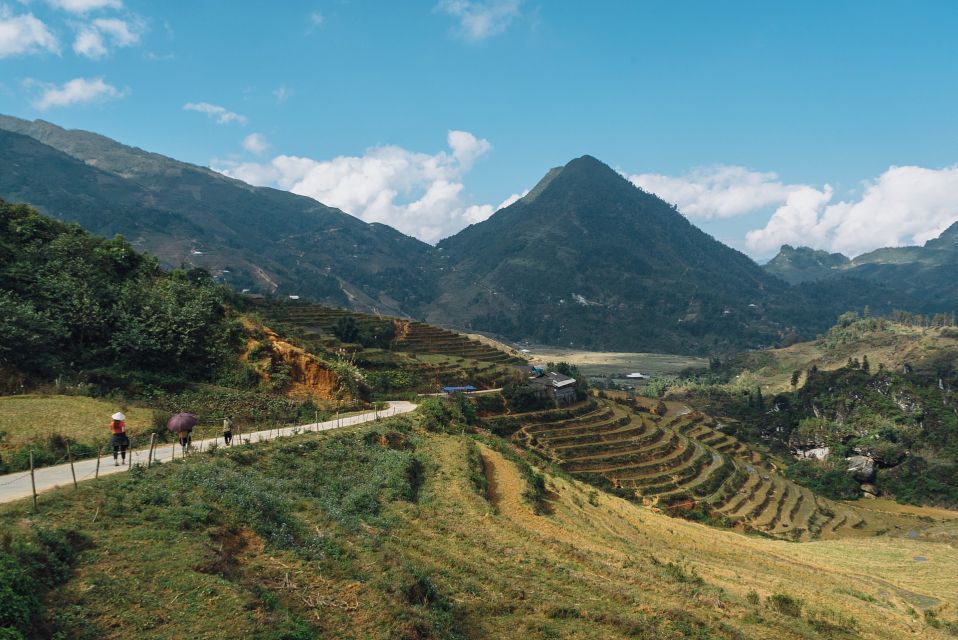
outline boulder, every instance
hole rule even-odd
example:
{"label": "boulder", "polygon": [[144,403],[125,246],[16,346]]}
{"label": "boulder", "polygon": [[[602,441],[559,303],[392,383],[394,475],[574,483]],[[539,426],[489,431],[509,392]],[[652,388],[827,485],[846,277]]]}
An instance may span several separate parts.
{"label": "boulder", "polygon": [[823,461],[827,459],[830,453],[830,447],[816,447],[797,451],[796,456],[800,459],[811,459]]}
{"label": "boulder", "polygon": [[866,483],[861,485],[861,489],[863,493],[863,498],[876,498],[879,494],[879,489],[873,484]]}
{"label": "boulder", "polygon": [[848,464],[847,468],[847,472],[860,482],[868,483],[874,480],[875,476],[875,461],[870,457],[859,455],[846,458]]}

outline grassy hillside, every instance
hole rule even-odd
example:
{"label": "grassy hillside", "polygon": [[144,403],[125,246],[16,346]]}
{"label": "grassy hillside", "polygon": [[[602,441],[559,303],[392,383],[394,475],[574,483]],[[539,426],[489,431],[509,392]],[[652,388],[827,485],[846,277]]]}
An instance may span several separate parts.
{"label": "grassy hillside", "polygon": [[866,354],[873,368],[883,367],[890,370],[901,370],[905,364],[924,373],[935,373],[940,359],[958,364],[958,333],[953,326],[934,326],[929,323],[906,323],[883,319],[859,321],[852,315],[844,319],[841,324],[814,341],[801,342],[782,348],[747,352],[739,358],[730,360],[728,365],[735,374],[746,376],[755,384],[760,384],[767,394],[790,389],[792,373],[799,371],[804,378],[805,371],[814,367],[821,371],[831,371],[845,366],[849,358],[860,358]]}
{"label": "grassy hillside", "polygon": [[[523,453],[498,440],[424,432],[406,417],[338,434],[309,434],[273,443],[205,454],[43,497],[40,514],[32,516],[25,502],[1,509],[0,524],[5,541],[0,564],[20,581],[3,593],[3,624],[17,626],[29,637],[110,638],[474,638],[896,638],[906,635],[945,639],[957,616],[956,552],[949,542],[885,537],[798,544],[745,536],[671,518],[604,493],[567,477],[529,468]],[[9,613],[31,602],[26,586],[44,590],[43,613],[19,619]],[[31,564],[11,564],[29,553],[61,558],[54,576]]]}
{"label": "grassy hillside", "polygon": [[52,437],[61,436],[86,445],[104,444],[108,437],[106,426],[110,415],[122,408],[127,417],[128,433],[133,437],[147,432],[153,424],[153,412],[149,409],[138,407],[121,407],[118,402],[81,396],[49,395],[28,395],[0,396],[0,431],[3,435],[0,445],[0,456],[13,452],[30,443],[42,443]]}
{"label": "grassy hillside", "polygon": [[[677,383],[672,395],[685,394],[697,407],[713,415],[730,417],[728,431],[747,441],[760,443],[780,455],[791,478],[833,497],[856,498],[863,494],[884,494],[905,502],[958,507],[958,395],[958,331],[952,326],[928,326],[928,318],[910,318],[920,325],[896,323],[880,318],[857,318],[849,314],[820,340],[777,350],[754,353],[698,380]],[[792,455],[812,450],[825,460],[798,460]],[[866,465],[852,476],[847,472],[847,457]],[[951,321],[939,316],[939,325]]]}

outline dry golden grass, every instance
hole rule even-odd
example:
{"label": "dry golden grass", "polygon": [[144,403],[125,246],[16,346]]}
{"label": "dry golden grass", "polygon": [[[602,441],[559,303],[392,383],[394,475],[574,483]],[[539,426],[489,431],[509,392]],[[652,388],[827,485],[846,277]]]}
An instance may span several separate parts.
{"label": "dry golden grass", "polygon": [[814,365],[820,370],[835,370],[845,365],[849,357],[858,358],[867,355],[873,371],[881,364],[890,369],[900,369],[905,362],[914,363],[931,354],[953,352],[958,345],[955,339],[944,334],[954,329],[925,328],[889,323],[889,330],[866,333],[853,343],[840,344],[831,350],[827,349],[824,339],[800,343],[784,348],[764,350],[753,354],[750,360],[749,384],[759,383],[766,389],[773,392],[789,389],[792,372],[797,370],[803,372]]}
{"label": "dry golden grass", "polygon": [[[321,638],[513,638],[544,639],[689,638],[757,639],[951,637],[925,623],[922,609],[934,608],[945,621],[956,618],[958,552],[950,542],[932,542],[922,530],[917,539],[880,537],[799,544],[742,535],[676,519],[612,496],[565,477],[546,475],[549,513],[537,516],[521,496],[527,486],[515,463],[487,446],[479,446],[490,491],[486,497],[477,493],[468,461],[466,436],[427,435],[417,449],[427,463],[427,477],[417,502],[384,502],[390,525],[335,532],[304,498],[297,513],[349,552],[341,571],[273,549],[248,535],[228,572],[220,576],[206,568],[223,548],[223,538],[200,527],[165,539],[150,520],[166,517],[159,507],[150,514],[124,516],[123,522],[96,518],[98,484],[53,495],[36,523],[78,526],[93,536],[95,547],[53,602],[82,603],[106,629],[104,638],[280,638],[266,633],[277,617],[248,599],[257,590],[274,593],[282,604],[322,629]],[[440,601],[446,602],[457,636],[417,628],[405,618],[428,607],[396,608],[405,597],[408,572],[428,576]],[[802,600],[801,616],[795,618],[768,605],[767,597],[780,594]],[[133,588],[138,609],[118,612],[109,598],[132,599],[109,590]],[[29,507],[24,502],[0,510],[7,526],[18,526]],[[296,446],[291,440],[254,450]],[[310,433],[300,439],[332,437]],[[123,478],[110,478],[100,483],[121,483]]]}
{"label": "dry golden grass", "polygon": [[[487,637],[549,637],[550,628],[562,637],[603,638],[627,637],[628,621],[648,616],[679,637],[682,611],[712,630],[714,637],[735,637],[735,629],[750,638],[789,638],[822,637],[808,622],[809,614],[854,625],[862,638],[891,638],[919,633],[926,637],[945,637],[927,626],[911,612],[929,606],[946,606],[946,617],[954,617],[953,601],[958,585],[958,552],[950,544],[888,537],[799,544],[746,536],[674,519],[600,492],[573,480],[549,476],[552,514],[537,517],[518,496],[524,485],[514,465],[494,450],[482,449],[490,478],[491,504],[476,496],[461,472],[462,443],[448,437],[435,441],[434,458],[439,461],[442,486],[434,500],[401,536],[419,562],[430,564],[445,578],[441,585],[475,606],[470,621]],[[748,592],[755,590],[763,603],[770,594],[785,594],[804,601],[804,619],[796,620],[747,601]],[[695,575],[704,579],[704,585],[695,585]],[[682,570],[662,568],[670,562]]]}

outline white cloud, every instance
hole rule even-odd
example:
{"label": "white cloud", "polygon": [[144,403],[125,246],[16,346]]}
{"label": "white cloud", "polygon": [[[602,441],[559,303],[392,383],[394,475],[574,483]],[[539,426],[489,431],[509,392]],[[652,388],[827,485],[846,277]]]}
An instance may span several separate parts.
{"label": "white cloud", "polygon": [[309,17],[310,22],[313,27],[318,27],[324,24],[325,18],[323,14],[319,11],[313,11]]}
{"label": "white cloud", "polygon": [[677,205],[682,213],[691,219],[708,220],[729,218],[761,210],[785,202],[792,193],[805,188],[805,185],[783,184],[775,173],[753,171],[741,166],[725,165],[695,168],[681,176],[669,176],[658,174],[625,175],[633,184],[669,202]]}
{"label": "white cloud", "polygon": [[269,145],[264,135],[259,133],[252,133],[245,137],[242,142],[243,148],[252,153],[259,155],[264,153],[268,150]]}
{"label": "white cloud", "polygon": [[80,27],[73,45],[74,50],[77,54],[86,56],[94,59],[104,57],[109,51],[109,46],[118,47],[127,47],[138,43],[143,29],[143,23],[139,21],[130,21],[114,18],[100,18]]}
{"label": "white cloud", "polygon": [[434,242],[472,223],[486,218],[494,212],[492,205],[468,205],[463,196],[463,178],[477,159],[491,151],[489,142],[464,131],[449,131],[447,138],[448,150],[431,155],[407,150],[396,146],[382,146],[369,149],[363,156],[342,156],[327,160],[281,155],[265,163],[219,162],[215,170],[253,184],[278,187],[342,209],[368,222],[381,222],[428,242]]}
{"label": "white cloud", "polygon": [[513,204],[521,198],[528,194],[529,190],[527,189],[520,193],[512,194],[497,206],[487,205],[474,205],[467,207],[464,212],[463,217],[468,224],[473,224],[481,222],[487,219],[497,211],[505,208]]}
{"label": "white cloud", "polygon": [[122,0],[48,0],[49,4],[57,8],[74,13],[88,13],[86,12],[102,9],[119,9],[123,7]]}
{"label": "white cloud", "polygon": [[746,235],[746,244],[749,249],[760,255],[770,255],[777,251],[783,243],[830,249],[830,230],[819,222],[818,213],[832,198],[834,190],[828,185],[820,190],[810,186],[804,187],[789,195],[785,203],[780,206],[772,216],[764,229],[749,231]]}
{"label": "white cloud", "polygon": [[244,116],[228,110],[221,106],[202,102],[200,103],[186,103],[183,108],[187,110],[203,113],[215,119],[217,123],[221,124],[236,123],[245,125],[249,120]]}
{"label": "white cloud", "polygon": [[[82,78],[77,78],[67,82],[60,86],[40,84],[44,88],[42,95],[34,102],[34,106],[41,110],[45,110],[51,107],[61,107],[109,99],[121,98],[126,93],[108,84],[101,78],[86,79]],[[27,85],[38,85],[33,81],[28,81]]]}
{"label": "white cloud", "polygon": [[46,25],[30,13],[18,15],[14,15],[6,6],[0,4],[0,58],[18,55],[29,54],[47,51],[52,52],[59,52],[59,45],[57,39]]}
{"label": "white cloud", "polygon": [[852,256],[881,247],[921,244],[937,236],[958,219],[958,165],[935,170],[915,166],[891,167],[875,180],[865,182],[861,199],[830,204],[833,192],[827,185],[822,191],[807,187],[807,192],[790,198],[786,204],[776,210],[764,228],[751,231],[746,236],[747,247],[758,253],[771,253],[784,243],[802,244],[839,252]]}
{"label": "white cloud", "polygon": [[440,0],[436,6],[436,10],[458,19],[458,32],[466,40],[476,42],[481,41],[505,31],[519,14],[521,0]]}
{"label": "white cloud", "polygon": [[103,36],[100,32],[95,29],[88,27],[82,27],[78,32],[73,45],[73,49],[77,54],[86,56],[94,59],[104,57],[108,52]]}

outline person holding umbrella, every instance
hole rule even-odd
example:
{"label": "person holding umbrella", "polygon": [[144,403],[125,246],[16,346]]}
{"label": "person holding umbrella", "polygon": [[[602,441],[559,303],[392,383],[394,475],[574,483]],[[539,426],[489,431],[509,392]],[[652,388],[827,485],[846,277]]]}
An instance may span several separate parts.
{"label": "person holding umbrella", "polygon": [[122,460],[125,465],[126,452],[129,445],[129,439],[126,433],[125,416],[122,412],[117,412],[112,415],[110,424],[111,434],[111,444],[115,466],[120,466],[120,461],[118,461],[118,453],[122,458]]}
{"label": "person holding umbrella", "polygon": [[182,412],[175,415],[170,418],[167,423],[168,431],[178,434],[179,440],[185,455],[191,441],[191,434],[192,430],[199,420],[194,414]]}

